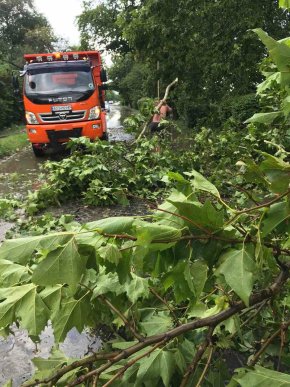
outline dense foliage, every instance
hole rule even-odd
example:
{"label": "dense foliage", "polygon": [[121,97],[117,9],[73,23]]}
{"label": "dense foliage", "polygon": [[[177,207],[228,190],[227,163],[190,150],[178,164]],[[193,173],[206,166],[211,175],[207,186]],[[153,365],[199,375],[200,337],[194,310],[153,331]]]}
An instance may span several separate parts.
{"label": "dense foliage", "polygon": [[[31,232],[38,235],[6,240],[0,248],[1,283],[0,324],[6,330],[14,320],[27,329],[33,338],[41,332],[48,320],[52,321],[56,343],[62,342],[70,328],[107,327],[108,332],[101,351],[79,360],[69,359],[56,348],[48,360],[35,358],[34,362],[38,370],[28,385],[84,385],[88,382],[94,385],[155,386],[215,386],[230,382],[231,386],[268,385],[289,383],[289,256],[290,170],[288,146],[287,89],[277,79],[286,75],[284,68],[280,68],[281,50],[284,58],[288,51],[287,41],[277,42],[258,29],[258,34],[269,47],[271,56],[262,64],[264,69],[271,68],[272,72],[258,88],[264,112],[252,115],[246,129],[229,120],[220,134],[205,128],[196,134],[194,143],[190,130],[182,141],[173,141],[172,132],[165,131],[160,138],[146,138],[129,145],[101,142],[91,143],[84,139],[71,141],[72,155],[63,161],[47,163],[48,183],[37,192],[31,194],[26,205],[31,213],[48,203],[50,198],[56,201],[82,195],[89,203],[104,204],[126,199],[135,194],[151,200],[152,214],[147,216],[110,218],[81,225],[64,216],[57,223],[47,215],[32,225]],[[131,128],[144,123],[152,108],[152,101],[144,98],[139,115],[127,120]],[[1,206],[9,210],[19,204],[2,201]],[[161,205],[158,201],[162,196],[167,198]],[[206,173],[210,181],[198,172]],[[233,361],[233,357],[238,357],[238,365]]]}
{"label": "dense foliage", "polygon": [[[223,1],[170,2],[156,1],[109,1],[94,9],[91,2],[85,3],[85,13],[79,18],[83,33],[83,44],[89,46],[90,26],[103,32],[101,44],[107,42],[120,56],[114,70],[123,94],[132,105],[155,80],[153,69],[157,57],[166,69],[164,83],[184,67],[191,70],[182,79],[176,106],[193,120],[203,118],[208,109],[213,109],[207,121],[222,127],[218,132],[205,126],[198,131],[187,130],[176,139],[176,129],[169,125],[158,137],[145,137],[131,144],[92,143],[82,138],[70,142],[72,154],[60,162],[47,162],[47,180],[38,191],[32,192],[22,204],[30,215],[47,205],[82,196],[90,205],[125,203],[134,195],[150,201],[152,211],[150,215],[104,219],[82,225],[65,216],[56,221],[49,214],[25,224],[21,232],[34,235],[6,240],[0,247],[0,326],[3,336],[13,322],[26,329],[35,341],[49,319],[52,323],[56,345],[49,359],[33,359],[38,372],[24,386],[48,385],[67,386],[81,385],[106,386],[224,386],[282,386],[290,384],[289,309],[290,244],[289,79],[290,39],[275,40],[260,29],[254,30],[270,52],[260,65],[266,80],[259,85],[257,99],[252,96],[253,84],[260,79],[254,64],[265,52],[252,31],[245,34],[245,29],[263,25],[279,39],[288,22],[288,13],[276,10],[276,1],[247,2],[247,8],[231,0]],[[102,350],[80,359],[69,359],[57,347],[73,326],[80,331],[85,327],[107,329]],[[143,99],[139,106],[140,112],[126,121],[131,130],[140,129],[152,112],[153,100]],[[13,209],[22,205],[15,200],[0,199],[0,212],[13,216]],[[230,26],[231,34],[222,36],[221,22]],[[176,47],[181,38],[187,44]],[[281,5],[288,6],[288,0],[280,0]],[[225,66],[230,76],[227,80],[224,74]],[[233,103],[227,103],[231,97],[238,96]],[[124,76],[118,79],[118,67]],[[190,111],[190,106],[203,112]],[[240,124],[247,119],[247,126]]]}
{"label": "dense foliage", "polygon": [[22,69],[23,61],[23,54],[31,52],[45,52],[53,50],[57,40],[48,22],[44,16],[36,11],[33,0],[2,0],[0,4],[0,101],[1,105],[0,118],[0,130],[22,120],[24,115],[23,113],[20,95],[16,96],[13,94],[12,77],[12,73],[18,74],[19,69]]}
{"label": "dense foliage", "polygon": [[[34,377],[45,384],[70,385],[85,385],[86,380],[96,380],[99,385],[119,385],[121,377],[123,386],[151,384],[155,386],[188,385],[216,386],[217,377],[224,381],[230,379],[229,366],[220,354],[228,350],[245,352],[240,361],[253,367],[259,361],[259,367],[243,369],[232,379],[242,385],[254,385],[263,378],[266,387],[273,378],[289,381],[289,376],[278,371],[286,370],[289,365],[288,337],[287,329],[290,324],[287,309],[289,302],[287,280],[289,276],[288,257],[289,253],[289,163],[264,153],[264,160],[258,166],[251,163],[240,163],[244,178],[251,183],[253,179],[271,192],[265,201],[243,209],[231,208],[221,197],[218,189],[194,170],[187,174],[187,178],[178,175],[179,187],[153,213],[149,221],[140,217],[123,217],[106,219],[81,226],[74,223],[66,226],[67,231],[20,239],[7,240],[0,248],[1,284],[0,322],[3,329],[16,320],[34,337],[39,334],[49,319],[52,321],[56,342],[63,341],[67,332],[73,327],[82,330],[85,326],[108,325],[112,331],[113,339],[104,343],[104,350],[76,362],[55,351],[49,360],[34,359],[38,370]],[[277,372],[266,369],[271,365]],[[39,385],[38,381],[25,385]]]}
{"label": "dense foliage", "polygon": [[181,80],[172,98],[178,112],[190,125],[195,125],[200,119],[209,123],[214,129],[224,123],[230,106],[238,103],[249,117],[248,101],[242,106],[241,96],[252,94],[252,100],[256,85],[261,79],[257,63],[266,55],[264,49],[250,29],[260,27],[277,39],[284,37],[289,31],[289,13],[278,8],[278,0],[245,1],[241,4],[234,0],[203,1],[205,0],[159,1],[152,0],[140,1],[118,0],[120,1],[107,1],[100,4],[96,1],[88,2],[84,11],[78,20],[85,47],[92,46],[96,43],[115,53],[115,64],[110,72],[111,78],[126,104],[136,105],[141,93],[150,97],[157,97],[157,79],[161,80],[161,92],[176,76]]}

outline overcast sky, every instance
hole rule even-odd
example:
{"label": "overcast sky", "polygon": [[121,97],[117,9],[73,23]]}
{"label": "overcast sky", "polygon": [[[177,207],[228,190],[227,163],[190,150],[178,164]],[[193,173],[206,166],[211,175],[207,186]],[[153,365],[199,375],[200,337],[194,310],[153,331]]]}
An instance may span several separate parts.
{"label": "overcast sky", "polygon": [[76,24],[75,20],[76,16],[80,15],[82,11],[82,0],[34,0],[35,5],[38,11],[42,13],[48,20],[53,28],[55,33],[59,36],[65,38],[71,45],[75,45],[80,43],[79,38],[79,33]]}
{"label": "overcast sky", "polygon": [[[56,35],[66,39],[70,45],[78,45],[80,42],[80,35],[77,28],[76,23],[76,17],[82,13],[82,6],[83,0],[34,0],[35,5],[38,11],[43,14],[47,18],[53,29]],[[104,54],[106,66],[112,66],[111,55],[107,54]],[[95,2],[100,4],[100,0]]]}

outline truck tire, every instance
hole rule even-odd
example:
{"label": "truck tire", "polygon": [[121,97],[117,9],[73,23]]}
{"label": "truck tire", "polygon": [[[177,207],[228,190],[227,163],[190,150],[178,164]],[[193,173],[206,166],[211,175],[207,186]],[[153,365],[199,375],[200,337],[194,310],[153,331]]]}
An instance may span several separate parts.
{"label": "truck tire", "polygon": [[106,141],[108,141],[108,133],[106,132],[105,131],[100,139]]}
{"label": "truck tire", "polygon": [[40,148],[35,146],[32,143],[32,148],[35,156],[38,157],[42,157],[44,156],[44,152],[43,149]]}

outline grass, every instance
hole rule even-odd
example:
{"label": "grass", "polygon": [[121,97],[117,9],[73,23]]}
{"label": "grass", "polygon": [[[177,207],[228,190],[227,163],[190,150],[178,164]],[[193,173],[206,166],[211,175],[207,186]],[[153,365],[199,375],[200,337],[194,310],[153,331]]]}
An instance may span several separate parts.
{"label": "grass", "polygon": [[25,127],[22,125],[18,125],[20,126],[15,126],[0,131],[0,158],[10,155],[24,147],[28,145],[28,142],[27,135],[25,131]]}

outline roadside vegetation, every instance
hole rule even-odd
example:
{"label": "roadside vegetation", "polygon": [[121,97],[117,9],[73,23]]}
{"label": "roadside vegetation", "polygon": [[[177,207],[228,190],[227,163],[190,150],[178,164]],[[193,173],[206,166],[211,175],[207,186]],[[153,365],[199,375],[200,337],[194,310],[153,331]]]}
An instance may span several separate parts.
{"label": "roadside vegetation", "polygon": [[24,125],[15,125],[11,127],[12,128],[2,130],[0,133],[0,158],[7,156],[16,152],[24,147],[28,145],[27,136]]}
{"label": "roadside vegetation", "polygon": [[[289,384],[289,275],[289,198],[290,169],[289,158],[288,89],[285,80],[285,54],[290,56],[289,40],[277,41],[258,28],[256,33],[269,50],[269,56],[262,62],[262,69],[272,69],[258,88],[259,113],[253,113],[245,126],[229,121],[219,133],[203,126],[198,133],[187,132],[188,138],[173,141],[178,129],[167,122],[167,129],[157,137],[146,136],[130,144],[91,143],[85,139],[73,140],[70,144],[72,155],[57,163],[51,161],[46,164],[47,182],[39,190],[29,194],[24,203],[2,201],[11,210],[22,206],[31,216],[52,202],[59,203],[80,196],[89,204],[110,205],[116,202],[126,203],[134,195],[150,203],[151,215],[109,218],[81,225],[69,217],[54,219],[47,214],[18,228],[26,237],[7,239],[0,248],[2,281],[0,311],[0,323],[6,332],[12,322],[17,321],[33,338],[38,336],[48,320],[52,321],[56,345],[49,360],[35,358],[36,374],[24,386],[50,385],[67,386],[93,384],[102,386],[119,385],[187,386],[212,386],[228,383],[232,386],[271,386],[274,381]],[[102,351],[77,360],[68,358],[57,349],[57,343],[62,342],[70,329],[75,327],[80,331],[85,327],[105,327],[110,340],[105,339]],[[139,113],[127,119],[127,127],[138,134],[148,117],[153,101],[146,99],[139,106]],[[239,367],[226,360],[228,352],[239,358]]]}

